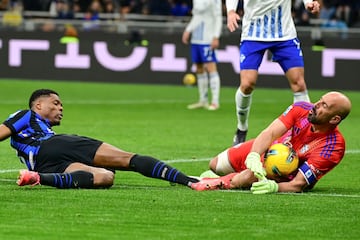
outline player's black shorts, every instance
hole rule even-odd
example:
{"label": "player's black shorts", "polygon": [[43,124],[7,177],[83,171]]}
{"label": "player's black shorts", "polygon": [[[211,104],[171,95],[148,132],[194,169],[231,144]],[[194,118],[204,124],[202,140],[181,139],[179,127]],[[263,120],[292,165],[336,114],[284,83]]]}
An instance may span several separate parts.
{"label": "player's black shorts", "polygon": [[35,171],[43,173],[60,173],[64,172],[67,167],[72,163],[77,162],[82,163],[88,165],[93,165],[93,160],[96,152],[102,142],[98,140],[86,137],[74,135],[64,135],[60,134],[52,137],[45,141],[41,144],[40,149],[36,158]]}

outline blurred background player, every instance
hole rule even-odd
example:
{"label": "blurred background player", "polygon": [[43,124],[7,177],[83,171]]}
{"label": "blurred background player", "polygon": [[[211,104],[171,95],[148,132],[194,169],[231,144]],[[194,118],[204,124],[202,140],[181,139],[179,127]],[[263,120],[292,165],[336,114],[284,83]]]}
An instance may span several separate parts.
{"label": "blurred background player", "polygon": [[[220,106],[219,102],[220,90],[220,78],[217,69],[217,61],[215,49],[219,47],[219,40],[222,29],[222,0],[216,0],[210,1],[208,0],[194,0],[193,2],[192,17],[182,36],[182,42],[188,45],[191,34],[191,50],[192,60],[196,67],[197,84],[199,93],[199,101],[196,103],[188,105],[187,108],[190,109],[205,108],[209,110],[217,110]],[[209,106],[208,91],[210,85],[211,95],[212,98]]]}
{"label": "blurred background player", "polygon": [[[296,102],[289,107],[254,139],[231,147],[227,149],[210,161],[209,165],[211,170],[219,175],[228,174],[223,177],[211,179],[205,179],[191,186],[192,188],[199,191],[223,188],[227,189],[232,188],[241,188],[250,189],[255,194],[259,194],[279,192],[300,192],[311,189],[326,174],[337,166],[341,161],[345,153],[345,140],[342,134],[339,130],[338,125],[347,117],[351,110],[351,102],[349,98],[340,92],[328,92],[321,97],[320,100],[313,104],[306,102]],[[297,173],[289,178],[273,179],[265,179],[266,173],[263,167],[262,157],[269,147],[276,142],[286,143],[294,149],[299,159],[299,167]]]}
{"label": "blurred background player", "polygon": [[[258,69],[267,49],[272,53],[272,59],[280,64],[288,80],[294,95],[293,101],[310,101],[304,77],[304,66],[303,57],[292,16],[291,11],[291,7],[292,1],[286,0],[270,0],[266,1],[260,0],[243,0],[243,7],[244,15],[242,19],[242,28],[240,50],[240,86],[235,94],[237,121],[238,120],[236,133],[233,140],[233,145],[240,143],[245,141],[248,128],[248,120],[252,99],[252,93],[255,87],[258,76]],[[226,0],[227,18],[227,27],[232,32],[238,28],[238,22],[241,17],[237,14],[238,0]],[[312,13],[318,13],[320,7],[318,2],[310,0],[303,0],[305,8]]]}

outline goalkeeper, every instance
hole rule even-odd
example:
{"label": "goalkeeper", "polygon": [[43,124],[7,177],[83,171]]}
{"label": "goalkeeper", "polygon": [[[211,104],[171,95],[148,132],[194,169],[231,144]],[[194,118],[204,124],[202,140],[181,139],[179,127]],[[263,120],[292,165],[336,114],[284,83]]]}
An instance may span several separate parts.
{"label": "goalkeeper", "polygon": [[[211,160],[209,165],[211,170],[218,175],[226,175],[218,178],[206,178],[197,183],[193,184],[192,188],[199,191],[205,190],[237,188],[242,188],[249,189],[255,194],[260,194],[278,192],[300,192],[311,189],[318,181],[321,178],[339,164],[343,157],[345,152],[345,141],[343,136],[338,129],[338,124],[347,117],[351,109],[351,102],[349,98],[340,92],[328,92],[321,97],[319,101],[314,104],[306,102],[301,102],[295,103],[290,106],[264,130],[253,140],[248,141],[229,148]],[[299,158],[299,167],[296,175],[286,179],[267,179],[266,174],[261,161],[261,155],[275,142],[290,143],[297,154]]]}

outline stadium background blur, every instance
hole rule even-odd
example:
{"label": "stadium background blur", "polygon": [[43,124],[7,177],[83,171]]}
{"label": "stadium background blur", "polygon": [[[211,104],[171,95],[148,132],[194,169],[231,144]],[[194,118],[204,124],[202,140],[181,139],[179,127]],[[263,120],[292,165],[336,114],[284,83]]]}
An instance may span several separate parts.
{"label": "stadium background blur", "polygon": [[[192,0],[21,0],[2,0],[0,3],[0,11],[10,11],[16,7],[21,11],[33,11],[47,13],[52,17],[59,19],[73,19],[96,20],[102,19],[101,14],[136,14],[147,15],[170,16],[191,16]],[[311,19],[319,19],[323,21],[333,21],[339,26],[345,23],[345,27],[360,27],[359,16],[360,6],[360,2],[355,0],[318,0],[322,7],[320,15],[315,16],[311,16],[304,8],[302,0],[292,0],[293,4],[293,14],[295,22],[298,26],[307,26],[311,24]],[[242,16],[242,0],[239,3],[238,11]],[[223,2],[224,16],[226,15],[225,0]]]}
{"label": "stadium background blur", "polygon": [[[182,32],[191,15],[192,1],[187,0],[19,0],[1,0],[0,5],[0,32],[2,33],[0,49],[2,53],[0,63],[3,68],[0,78],[49,79],[91,81],[160,83],[173,84],[181,84],[184,74],[193,70],[187,48],[180,41]],[[322,7],[319,15],[312,15],[305,11],[302,0],[293,0],[293,15],[304,52],[306,69],[305,75],[310,89],[330,88],[335,89],[360,89],[360,84],[355,75],[349,73],[348,69],[358,69],[360,59],[360,0],[319,0]],[[238,58],[239,30],[233,33],[227,31],[225,17],[221,44],[218,52],[219,72],[223,77],[222,86],[237,86],[237,75],[239,71]],[[287,84],[280,69],[271,62],[270,52],[260,68],[259,87],[288,88]],[[72,60],[80,66],[60,66],[56,61],[59,53],[66,52],[70,58],[70,51],[77,54],[88,53],[86,62],[82,66],[78,60]],[[23,51],[19,61],[15,55],[11,56],[19,39],[28,40],[27,52]],[[99,45],[99,41],[106,43],[109,54],[101,61],[93,46]],[[65,48],[65,43],[81,41],[78,46]],[[239,0],[238,14],[242,15],[242,1]],[[32,61],[31,57],[37,57],[37,65]],[[224,2],[224,15],[226,17],[225,0]],[[37,44],[44,45],[30,49]],[[46,51],[46,56],[38,51]],[[35,45],[34,39],[40,40]],[[147,50],[140,49],[147,46]],[[86,69],[92,73],[82,71]],[[261,81],[266,78],[270,81]],[[54,63],[48,66],[49,62]]]}

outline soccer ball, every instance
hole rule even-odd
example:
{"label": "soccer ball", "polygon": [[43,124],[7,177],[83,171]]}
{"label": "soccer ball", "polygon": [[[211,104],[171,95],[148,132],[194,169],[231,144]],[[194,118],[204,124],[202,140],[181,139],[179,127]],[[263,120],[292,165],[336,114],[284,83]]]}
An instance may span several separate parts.
{"label": "soccer ball", "polygon": [[264,163],[267,176],[272,177],[285,177],[294,172],[298,168],[299,160],[297,155],[295,151],[289,146],[282,143],[278,143],[271,146],[266,153],[264,157]]}
{"label": "soccer ball", "polygon": [[184,75],[183,80],[183,84],[187,86],[190,86],[195,84],[196,83],[196,79],[195,75],[191,73],[188,73]]}

